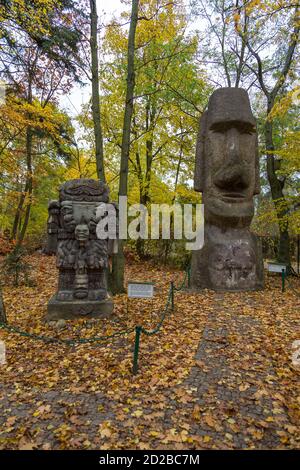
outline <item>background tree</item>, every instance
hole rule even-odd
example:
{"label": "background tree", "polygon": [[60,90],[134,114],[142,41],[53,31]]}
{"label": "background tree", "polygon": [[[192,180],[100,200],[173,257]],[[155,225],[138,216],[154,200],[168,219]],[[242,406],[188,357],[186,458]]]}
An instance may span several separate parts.
{"label": "background tree", "polygon": [[[132,4],[128,40],[127,66],[126,91],[122,137],[120,166],[119,187],[118,196],[127,196],[128,186],[128,166],[130,146],[131,124],[132,120],[135,80],[135,40],[138,17],[139,0],[132,0]],[[125,266],[124,253],[124,240],[119,239],[118,248],[118,252],[113,255],[112,264],[112,283],[115,293],[124,292],[124,270]]]}
{"label": "background tree", "polygon": [[17,32],[21,31],[28,36],[33,43],[50,59],[58,65],[68,69],[75,79],[79,81],[78,66],[82,63],[78,54],[78,46],[82,38],[81,19],[82,4],[81,0],[61,0],[58,2],[54,0],[33,0],[29,1],[19,0],[2,0],[0,3],[0,36],[2,41],[9,45],[16,43],[18,36]]}
{"label": "background tree", "polygon": [[[266,156],[266,170],[272,198],[276,212],[279,230],[279,242],[278,257],[279,261],[290,264],[289,249],[289,235],[287,215],[290,208],[285,192],[287,176],[280,173],[281,163],[275,144],[275,129],[272,117],[272,111],[277,101],[283,97],[293,85],[295,79],[299,39],[299,6],[292,1],[282,2],[213,0],[204,3],[200,1],[200,9],[197,3],[193,12],[206,21],[205,33],[212,41],[203,51],[199,51],[199,62],[209,67],[216,67],[219,76],[224,77],[227,86],[243,86],[249,89],[255,102],[255,95],[259,95],[260,113],[262,135],[260,136],[262,153]],[[220,87],[220,82],[214,78],[214,83]],[[264,105],[262,110],[262,94],[264,98]],[[203,30],[200,35],[205,35]]]}
{"label": "background tree", "polygon": [[105,182],[104,158],[103,149],[103,142],[101,124],[100,104],[99,75],[98,45],[98,20],[96,0],[90,0],[90,37],[91,59],[91,70],[92,78],[91,76],[92,88],[92,111],[94,128],[95,142],[95,153],[97,172],[97,176],[101,181]]}
{"label": "background tree", "polygon": [[36,44],[31,41],[28,35],[18,30],[18,42],[13,42],[9,44],[5,42],[1,45],[0,62],[3,68],[2,75],[9,87],[6,104],[1,108],[4,112],[5,120],[1,141],[3,142],[1,156],[3,160],[9,160],[12,153],[14,155],[15,168],[20,169],[14,175],[10,184],[15,181],[18,188],[19,195],[11,232],[12,239],[17,239],[19,245],[23,241],[28,225],[33,199],[34,177],[36,166],[35,160],[37,156],[43,155],[42,142],[46,139],[51,139],[57,151],[60,147],[64,132],[68,123],[64,116],[56,110],[55,99],[59,93],[65,92],[70,89],[71,83],[66,69],[59,66],[45,55]]}

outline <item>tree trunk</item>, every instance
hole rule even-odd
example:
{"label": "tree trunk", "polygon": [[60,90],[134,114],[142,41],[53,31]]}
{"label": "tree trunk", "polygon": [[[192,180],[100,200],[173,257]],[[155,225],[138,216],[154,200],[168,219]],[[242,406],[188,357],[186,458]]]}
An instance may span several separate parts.
{"label": "tree trunk", "polygon": [[131,124],[133,111],[133,98],[135,82],[134,60],[135,40],[135,36],[138,17],[138,8],[139,0],[132,0],[132,9],[131,18],[128,41],[128,51],[127,74],[127,84],[125,108],[123,124],[122,144],[121,151],[120,179],[119,188],[119,195],[123,196],[127,196],[128,172],[128,165],[130,145]]}
{"label": "tree trunk", "polygon": [[11,240],[16,240],[22,211],[27,189],[27,181],[25,187],[24,191],[21,192],[18,205],[16,211],[16,213],[14,219],[13,226],[11,234]]}
{"label": "tree trunk", "polygon": [[21,245],[24,239],[28,224],[30,216],[31,207],[32,201],[33,181],[32,166],[32,146],[33,136],[32,129],[28,126],[26,134],[26,150],[27,172],[27,177],[26,186],[27,190],[25,196],[29,197],[26,205],[25,214],[23,224],[20,232],[17,238],[17,245]]}
{"label": "tree trunk", "polygon": [[91,32],[90,40],[91,56],[92,78],[92,110],[94,130],[97,174],[99,180],[105,182],[104,162],[103,141],[101,123],[99,88],[99,69],[98,50],[97,31],[98,21],[96,0],[90,0],[90,10]]}
{"label": "tree trunk", "polygon": [[[290,241],[288,227],[288,222],[283,219],[286,217],[288,210],[286,204],[282,204],[285,198],[283,191],[284,183],[279,180],[276,173],[276,164],[278,163],[275,158],[274,152],[273,131],[273,123],[266,118],[265,127],[265,135],[267,155],[267,175],[270,186],[272,198],[275,206],[279,227],[279,236],[278,259],[279,262],[287,264],[290,270]],[[274,103],[269,98],[268,103],[268,116],[272,109],[274,104]]]}
{"label": "tree trunk", "polygon": [[274,152],[275,148],[273,138],[273,124],[269,117],[275,103],[276,98],[284,86],[287,78],[289,74],[294,57],[295,50],[299,41],[299,33],[300,29],[299,20],[299,6],[296,2],[294,13],[294,28],[290,32],[290,36],[287,40],[288,47],[286,51],[283,63],[281,70],[277,70],[277,79],[273,88],[269,90],[264,80],[264,72],[263,62],[258,52],[258,48],[255,49],[250,43],[248,37],[244,35],[242,39],[248,47],[249,51],[256,60],[257,64],[257,70],[255,74],[259,82],[262,91],[267,99],[267,115],[264,127],[267,155],[267,174],[272,196],[276,211],[278,221],[280,238],[278,256],[278,260],[287,264],[290,270],[290,258],[289,247],[290,243],[289,239],[288,224],[284,217],[289,213],[283,191],[284,185],[284,180],[280,181],[276,173],[279,163],[275,158]]}
{"label": "tree trunk", "polygon": [[[180,122],[181,137],[180,138],[180,149],[178,162],[176,170],[176,173],[174,187],[174,194],[172,200],[172,205],[174,205],[176,197],[176,192],[178,184],[180,170],[183,154],[184,137],[183,134],[182,122]],[[166,266],[168,259],[170,253],[171,253],[174,240],[174,239],[171,232],[171,235],[170,240],[164,240],[164,256],[163,254],[164,263]],[[170,220],[171,224],[171,230],[175,229],[174,228],[174,215],[172,212],[171,214]]]}
{"label": "tree trunk", "polygon": [[[120,172],[119,189],[119,196],[127,196],[128,178],[128,166],[130,146],[131,125],[133,110],[135,79],[134,63],[135,45],[135,37],[138,18],[138,12],[139,0],[132,0],[132,7],[128,41],[127,77],[127,83],[126,98],[124,115],[121,154]],[[124,250],[124,240],[120,239],[118,253],[112,257],[112,283],[114,287],[113,289],[115,293],[119,293],[124,292],[124,269],[125,265]]]}
{"label": "tree trunk", "polygon": [[123,293],[125,292],[124,281],[125,261],[124,250],[124,240],[119,240],[118,247],[118,253],[112,255],[112,263],[111,280],[110,287],[111,285],[111,290],[113,294]]}
{"label": "tree trunk", "polygon": [[[156,107],[153,105],[151,109],[151,101],[149,97],[147,98],[146,113],[146,131],[149,133],[146,140],[146,163],[145,178],[142,177],[142,168],[139,161],[140,174],[141,178],[139,175],[140,189],[140,204],[147,206],[150,201],[150,189],[152,172],[153,152],[153,125],[156,113]],[[145,243],[144,239],[139,238],[136,243],[137,253],[141,259],[146,259],[145,250]]]}

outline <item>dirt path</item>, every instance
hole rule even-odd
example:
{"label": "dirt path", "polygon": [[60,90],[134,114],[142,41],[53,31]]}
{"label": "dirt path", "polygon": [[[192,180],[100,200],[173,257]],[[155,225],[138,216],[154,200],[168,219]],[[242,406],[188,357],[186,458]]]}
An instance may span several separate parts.
{"label": "dirt path", "polygon": [[[205,413],[203,422],[193,428],[195,433],[204,433],[210,437],[211,442],[218,442],[234,448],[247,448],[252,447],[270,449],[284,447],[286,429],[294,430],[293,424],[289,418],[271,356],[265,347],[266,334],[264,325],[259,318],[255,316],[255,310],[247,314],[239,315],[235,308],[229,308],[224,301],[224,295],[215,294],[215,308],[207,323],[195,358],[197,365],[192,368],[190,376],[186,382],[191,386],[197,387],[198,403],[200,410]],[[252,302],[253,308],[256,304]]]}

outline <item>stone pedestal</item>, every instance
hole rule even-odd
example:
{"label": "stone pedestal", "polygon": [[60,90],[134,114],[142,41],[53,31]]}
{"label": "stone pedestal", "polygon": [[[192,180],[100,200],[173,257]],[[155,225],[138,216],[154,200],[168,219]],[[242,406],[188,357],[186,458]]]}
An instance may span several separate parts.
{"label": "stone pedestal", "polygon": [[91,318],[105,318],[110,317],[113,311],[113,302],[111,299],[99,300],[85,302],[81,300],[64,301],[58,300],[55,294],[50,300],[48,304],[48,311],[46,317],[46,321],[52,321],[60,319],[73,319],[74,317]]}
{"label": "stone pedestal", "polygon": [[214,225],[206,224],[204,237],[205,243],[202,249],[193,253],[192,257],[191,284],[194,289],[202,289],[206,288],[218,291],[247,291],[263,289],[264,284],[263,263],[261,245],[256,236],[250,232],[248,228],[232,228],[222,229]]}

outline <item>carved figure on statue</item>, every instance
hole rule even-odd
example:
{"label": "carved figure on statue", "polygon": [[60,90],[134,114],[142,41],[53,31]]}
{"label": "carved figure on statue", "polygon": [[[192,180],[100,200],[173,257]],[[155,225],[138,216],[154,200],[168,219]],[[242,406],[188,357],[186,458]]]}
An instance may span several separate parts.
{"label": "carved figure on statue", "polygon": [[96,215],[97,206],[101,203],[108,203],[108,188],[104,183],[90,179],[78,179],[68,181],[61,186],[59,192],[59,201],[56,201],[56,205],[59,209],[58,222],[57,266],[59,270],[58,291],[49,302],[47,319],[70,318],[85,315],[96,317],[108,316],[112,313],[113,303],[108,296],[105,271],[108,265],[108,240],[98,240],[96,234],[96,226],[97,222]]}

